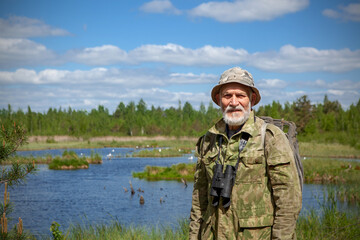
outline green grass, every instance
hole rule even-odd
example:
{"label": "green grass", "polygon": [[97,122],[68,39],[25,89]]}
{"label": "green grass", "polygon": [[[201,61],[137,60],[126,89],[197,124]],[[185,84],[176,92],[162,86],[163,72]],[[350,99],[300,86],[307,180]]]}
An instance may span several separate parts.
{"label": "green grass", "polygon": [[337,199],[341,202],[346,202],[349,204],[358,204],[359,208],[360,206],[360,186],[357,184],[352,184],[348,185],[341,185],[336,187],[335,190],[336,195]]}
{"label": "green grass", "polygon": [[58,157],[56,157],[49,165],[49,169],[56,170],[69,169],[73,169],[88,168],[89,164],[85,159],[86,158],[73,158],[61,159]]}
{"label": "green grass", "polygon": [[173,165],[170,167],[147,166],[146,165],[144,172],[136,172],[132,174],[134,178],[135,177],[148,180],[181,180],[182,178],[188,181],[193,181],[195,170],[196,163],[189,164],[181,163],[179,164]]}
{"label": "green grass", "polygon": [[62,155],[62,157],[56,156],[49,164],[49,169],[57,170],[66,169],[73,169],[88,168],[89,166],[89,162],[92,163],[100,163],[102,162],[101,157],[99,154],[94,154],[94,152],[91,153],[91,157],[89,158],[84,157],[80,157],[73,151],[69,151],[65,150]]}
{"label": "green grass", "polygon": [[321,183],[326,184],[332,183],[341,184],[345,183],[350,184],[355,184],[360,182],[360,162],[336,160],[331,159],[315,158],[302,160],[304,169],[305,181],[307,183]]}
{"label": "green grass", "polygon": [[189,221],[184,219],[179,221],[178,225],[174,227],[168,226],[158,227],[132,226],[126,226],[122,224],[117,220],[113,221],[109,224],[95,224],[85,225],[75,224],[71,225],[67,231],[63,233],[60,231],[61,236],[68,240],[89,240],[87,239],[96,240],[102,240],[106,239],[113,240],[160,240],[188,240],[189,229],[188,225]]}
{"label": "green grass", "polygon": [[301,156],[320,157],[324,157],[345,158],[360,158],[360,149],[357,149],[348,145],[343,145],[335,143],[324,143],[304,142],[300,142],[299,145],[299,151]]}
{"label": "green grass", "polygon": [[320,211],[317,209],[310,209],[307,213],[300,215],[297,224],[297,239],[302,240],[302,239],[307,240],[318,239],[331,240],[354,239],[360,239],[360,209],[358,208],[354,211],[340,211],[337,207],[335,192],[333,189],[329,188],[327,192],[327,196],[320,206]]}

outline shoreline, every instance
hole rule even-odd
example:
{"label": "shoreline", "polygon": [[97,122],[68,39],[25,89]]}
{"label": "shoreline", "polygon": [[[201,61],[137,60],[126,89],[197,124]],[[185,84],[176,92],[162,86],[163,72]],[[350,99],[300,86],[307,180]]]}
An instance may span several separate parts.
{"label": "shoreline", "polygon": [[55,149],[82,148],[87,149],[94,148],[117,147],[139,148],[160,147],[165,147],[178,146],[184,149],[195,149],[195,145],[197,141],[198,137],[188,137],[180,136],[182,137],[166,136],[101,136],[88,138],[67,136],[30,136],[27,141],[28,143],[20,147],[17,151],[29,151],[38,150]]}
{"label": "shoreline", "polygon": [[78,142],[91,141],[98,142],[103,141],[107,142],[116,141],[122,142],[137,141],[157,141],[180,140],[184,141],[189,140],[193,141],[192,140],[196,141],[199,137],[189,137],[183,136],[179,137],[171,136],[102,136],[86,138],[82,137],[77,137],[62,135],[57,135],[55,136],[29,136],[28,141],[29,143],[40,142],[45,142],[49,140],[52,140],[56,142]]}

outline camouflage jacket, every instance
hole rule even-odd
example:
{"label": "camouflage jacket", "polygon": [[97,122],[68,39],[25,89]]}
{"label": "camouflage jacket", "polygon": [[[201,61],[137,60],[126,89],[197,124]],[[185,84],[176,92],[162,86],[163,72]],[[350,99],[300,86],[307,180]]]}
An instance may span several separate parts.
{"label": "camouflage jacket", "polygon": [[[204,136],[199,139],[196,152],[198,157],[194,179],[194,184],[190,221],[190,239],[237,239],[239,231],[243,228],[253,228],[272,227],[271,239],[296,239],[295,230],[297,218],[301,209],[302,197],[299,181],[292,151],[284,133],[274,125],[268,124],[266,131],[265,144],[262,144],[261,127],[265,123],[262,119],[255,117],[253,110],[249,118],[240,131],[228,139],[226,132],[226,125],[222,119],[214,125]],[[221,149],[220,159],[222,164],[236,165],[239,154],[239,140],[244,132],[248,133],[250,137],[239,158],[239,164],[231,197],[231,206],[224,209],[220,201],[219,207],[212,207],[212,198],[209,194],[213,175],[213,167]],[[219,136],[223,138],[221,148],[219,148]]]}

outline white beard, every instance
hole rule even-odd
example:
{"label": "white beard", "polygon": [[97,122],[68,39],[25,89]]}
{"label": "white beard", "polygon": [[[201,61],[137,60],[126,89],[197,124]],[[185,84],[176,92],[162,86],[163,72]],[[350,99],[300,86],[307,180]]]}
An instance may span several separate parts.
{"label": "white beard", "polygon": [[[223,112],[223,118],[226,124],[227,124],[230,126],[240,126],[244,124],[248,119],[250,115],[251,107],[251,103],[249,100],[249,105],[247,110],[246,110],[240,105],[236,107],[232,107],[228,106]],[[241,113],[233,113],[229,116],[227,113],[231,110],[236,110],[234,109],[243,111],[242,112],[242,115],[240,116]]]}

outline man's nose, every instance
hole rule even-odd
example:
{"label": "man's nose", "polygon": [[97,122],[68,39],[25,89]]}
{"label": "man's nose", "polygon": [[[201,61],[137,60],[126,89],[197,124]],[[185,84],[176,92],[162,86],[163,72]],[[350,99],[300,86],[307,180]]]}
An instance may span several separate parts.
{"label": "man's nose", "polygon": [[238,104],[239,103],[237,98],[235,97],[237,96],[232,96],[230,103],[232,106],[237,106]]}

